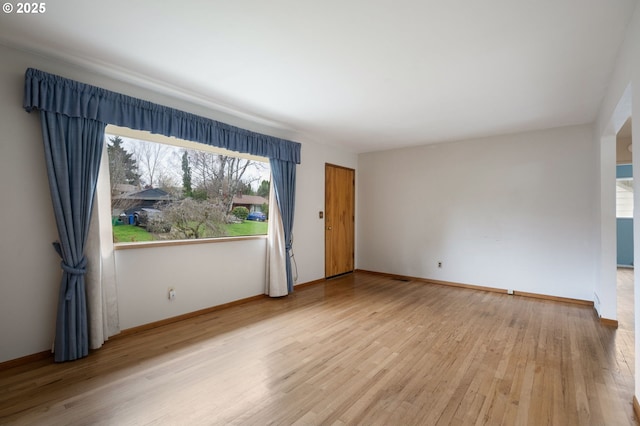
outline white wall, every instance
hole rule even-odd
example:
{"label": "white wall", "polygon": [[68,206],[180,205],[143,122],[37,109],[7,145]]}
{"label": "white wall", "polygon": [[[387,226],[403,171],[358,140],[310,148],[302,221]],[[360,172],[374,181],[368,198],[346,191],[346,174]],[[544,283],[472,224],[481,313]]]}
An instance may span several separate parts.
{"label": "white wall", "polygon": [[[264,293],[265,278],[266,238],[256,240],[158,247],[153,248],[120,250],[116,251],[116,268],[118,276],[118,300],[121,328],[125,329],[172,317]],[[171,302],[168,298],[168,288],[174,288],[177,297]]]}
{"label": "white wall", "polygon": [[[0,160],[0,197],[4,200],[0,215],[3,233],[0,243],[0,323],[0,362],[48,350],[53,340],[58,287],[61,274],[58,257],[50,245],[57,237],[48,188],[38,114],[26,114],[22,107],[22,101],[25,69],[31,67],[201,115],[255,131],[302,142],[302,163],[298,169],[298,174],[294,246],[299,274],[298,284],[324,277],[324,241],[323,226],[316,211],[324,206],[324,162],[330,162],[350,167],[356,167],[357,155],[308,141],[291,130],[273,127],[217,112],[210,108],[160,93],[165,91],[141,87],[145,82],[138,79],[134,85],[106,77],[99,72],[0,46]],[[240,242],[117,251],[116,257],[121,328],[128,328],[262,293],[264,288],[264,263],[266,246],[264,239]],[[170,304],[167,299],[167,290],[171,285],[177,289],[177,299]]]}
{"label": "white wall", "polygon": [[57,236],[50,198],[38,115],[26,113],[21,107],[22,103],[25,67],[31,63],[23,56],[5,50],[0,46],[0,149],[0,197],[3,201],[0,213],[0,298],[0,362],[45,350],[51,347],[55,320],[55,309],[60,276],[59,269],[59,258],[50,244]]}
{"label": "white wall", "polygon": [[[597,173],[593,167],[597,155],[590,125],[535,132],[365,154],[359,156],[358,268],[425,278],[588,300],[593,300],[596,243],[592,230],[596,225],[596,202],[593,188],[597,183]],[[438,261],[444,262],[441,270],[437,266]]]}

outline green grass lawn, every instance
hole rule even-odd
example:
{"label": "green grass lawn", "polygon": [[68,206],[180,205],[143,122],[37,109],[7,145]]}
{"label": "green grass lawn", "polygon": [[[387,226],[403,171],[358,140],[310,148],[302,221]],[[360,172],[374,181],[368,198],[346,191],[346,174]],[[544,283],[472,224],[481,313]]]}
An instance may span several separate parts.
{"label": "green grass lawn", "polygon": [[[113,227],[114,242],[119,243],[153,241],[157,239],[152,233],[147,232],[144,228],[133,225],[118,225]],[[230,224],[226,225],[227,235],[232,237],[235,236],[267,235],[267,222],[246,221],[236,224]]]}
{"label": "green grass lawn", "polygon": [[260,235],[267,235],[267,222],[246,221],[236,224],[227,224],[227,232],[228,236],[237,236]]}
{"label": "green grass lawn", "polygon": [[151,241],[155,240],[154,235],[148,232],[143,228],[133,225],[119,225],[113,227],[114,242],[136,242]]}

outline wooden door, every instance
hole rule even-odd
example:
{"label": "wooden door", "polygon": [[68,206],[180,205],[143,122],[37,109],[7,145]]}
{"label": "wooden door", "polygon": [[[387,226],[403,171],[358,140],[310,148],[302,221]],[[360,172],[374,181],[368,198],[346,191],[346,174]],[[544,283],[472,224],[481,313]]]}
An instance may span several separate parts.
{"label": "wooden door", "polygon": [[325,277],[330,277],[354,271],[354,253],[355,203],[355,170],[326,163],[325,168]]}

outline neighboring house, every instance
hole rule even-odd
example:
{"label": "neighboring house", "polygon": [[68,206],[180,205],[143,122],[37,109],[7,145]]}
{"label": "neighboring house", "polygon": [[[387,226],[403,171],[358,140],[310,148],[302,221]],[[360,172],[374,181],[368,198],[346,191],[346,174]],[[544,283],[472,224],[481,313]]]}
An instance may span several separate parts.
{"label": "neighboring house", "polygon": [[264,204],[268,204],[268,200],[264,197],[253,195],[245,195],[239,194],[234,197],[232,204],[232,209],[236,207],[245,207],[251,212],[258,211],[262,211],[262,207]]}
{"label": "neighboring house", "polygon": [[112,199],[112,216],[119,216],[122,212],[133,209],[146,208],[154,208],[158,206],[158,204],[168,203],[175,200],[175,198],[167,192],[158,188],[150,188],[139,191],[131,192],[113,196]]}

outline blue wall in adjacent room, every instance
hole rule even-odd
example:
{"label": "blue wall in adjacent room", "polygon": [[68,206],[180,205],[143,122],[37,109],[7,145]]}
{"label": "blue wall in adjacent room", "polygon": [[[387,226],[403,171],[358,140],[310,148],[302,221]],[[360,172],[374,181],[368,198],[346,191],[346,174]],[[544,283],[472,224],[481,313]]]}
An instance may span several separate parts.
{"label": "blue wall in adjacent room", "polygon": [[[633,234],[633,218],[617,218],[617,264],[620,266],[633,266],[634,251]],[[632,165],[618,165],[616,168],[616,178],[632,178]]]}
{"label": "blue wall in adjacent room", "polygon": [[617,264],[621,266],[633,266],[634,249],[633,244],[633,218],[617,218]]}

